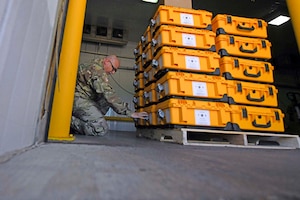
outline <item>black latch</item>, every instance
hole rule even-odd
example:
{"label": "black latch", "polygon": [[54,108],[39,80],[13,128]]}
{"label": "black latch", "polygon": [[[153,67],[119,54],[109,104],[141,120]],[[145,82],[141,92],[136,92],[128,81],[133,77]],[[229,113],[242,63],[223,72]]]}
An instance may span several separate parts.
{"label": "black latch", "polygon": [[246,108],[242,108],[242,117],[244,118],[248,118],[247,111],[247,109]]}
{"label": "black latch", "polygon": [[234,37],[232,36],[230,36],[230,44],[234,44]]}
{"label": "black latch", "polygon": [[234,66],[235,68],[239,68],[239,60],[238,59],[234,59]]}
{"label": "black latch", "polygon": [[231,16],[227,16],[227,23],[232,23],[232,21]]}
{"label": "black latch", "polygon": [[265,68],[266,72],[269,72],[270,68],[269,70],[269,65],[267,64],[265,64]]}

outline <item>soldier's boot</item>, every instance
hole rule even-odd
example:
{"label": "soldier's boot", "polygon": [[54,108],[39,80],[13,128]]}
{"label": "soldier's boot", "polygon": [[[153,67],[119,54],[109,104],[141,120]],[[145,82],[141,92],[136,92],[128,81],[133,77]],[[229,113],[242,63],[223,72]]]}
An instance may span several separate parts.
{"label": "soldier's boot", "polygon": [[72,115],[71,123],[70,132],[73,134],[84,134],[84,132],[82,128],[82,121],[79,119],[73,116]]}

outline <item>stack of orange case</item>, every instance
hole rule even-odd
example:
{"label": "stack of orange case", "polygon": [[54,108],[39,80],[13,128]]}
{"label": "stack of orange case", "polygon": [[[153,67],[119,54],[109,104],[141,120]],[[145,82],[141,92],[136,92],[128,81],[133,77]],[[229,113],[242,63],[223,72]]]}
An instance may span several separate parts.
{"label": "stack of orange case", "polygon": [[278,92],[276,88],[272,83],[274,82],[273,77],[274,66],[269,61],[271,58],[271,44],[267,39],[267,24],[264,20],[253,18],[248,18],[222,14],[217,14],[212,21],[212,28],[216,35],[216,50],[220,56],[220,74],[225,77],[228,82],[227,94],[232,108],[231,116],[231,120],[234,130],[270,131],[279,132],[284,132],[284,123],[283,121],[284,115],[278,107],[277,96]]}

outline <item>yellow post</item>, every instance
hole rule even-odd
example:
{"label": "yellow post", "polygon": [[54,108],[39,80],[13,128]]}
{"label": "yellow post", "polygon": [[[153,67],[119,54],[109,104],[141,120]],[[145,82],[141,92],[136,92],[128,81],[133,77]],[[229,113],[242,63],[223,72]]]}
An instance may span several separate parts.
{"label": "yellow post", "polygon": [[84,20],[86,5],[86,0],[69,0],[68,10],[67,13],[64,33],[63,38],[58,70],[58,77],[56,83],[51,116],[48,135],[48,139],[53,140],[74,140],[74,136],[69,133],[70,127],[75,88],[80,50]]}
{"label": "yellow post", "polygon": [[300,12],[299,14],[300,6],[300,1],[298,0],[287,0],[286,2],[287,4],[291,19],[292,22],[295,35],[298,46],[298,49],[300,53]]}

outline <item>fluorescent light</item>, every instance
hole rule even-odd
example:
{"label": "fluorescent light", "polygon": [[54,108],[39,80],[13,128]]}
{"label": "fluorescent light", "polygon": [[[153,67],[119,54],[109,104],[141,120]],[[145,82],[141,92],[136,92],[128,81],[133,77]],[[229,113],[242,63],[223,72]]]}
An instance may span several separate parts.
{"label": "fluorescent light", "polygon": [[272,20],[267,23],[273,25],[274,25],[278,26],[286,22],[291,18],[286,16],[281,15]]}
{"label": "fluorescent light", "polygon": [[157,0],[143,0],[141,1],[152,3],[157,3],[159,1]]}

